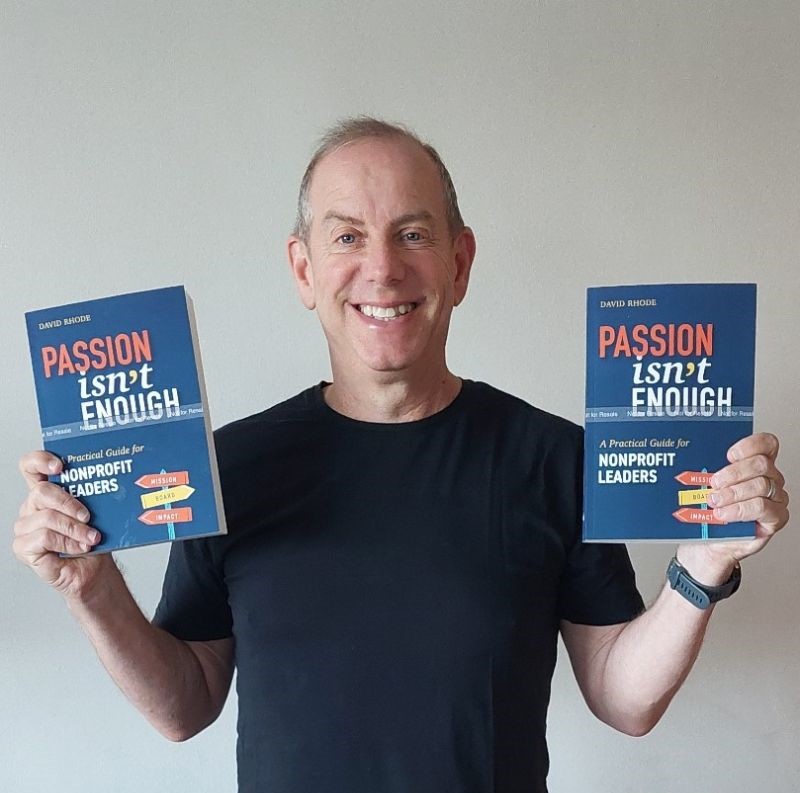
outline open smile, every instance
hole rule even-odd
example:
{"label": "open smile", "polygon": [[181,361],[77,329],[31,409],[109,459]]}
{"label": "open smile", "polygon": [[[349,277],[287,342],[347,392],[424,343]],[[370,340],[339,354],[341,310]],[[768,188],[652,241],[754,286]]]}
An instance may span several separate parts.
{"label": "open smile", "polygon": [[354,306],[359,312],[367,317],[384,321],[389,322],[410,313],[416,309],[419,303],[414,302],[408,302],[391,306],[381,306],[370,304],[358,304]]}

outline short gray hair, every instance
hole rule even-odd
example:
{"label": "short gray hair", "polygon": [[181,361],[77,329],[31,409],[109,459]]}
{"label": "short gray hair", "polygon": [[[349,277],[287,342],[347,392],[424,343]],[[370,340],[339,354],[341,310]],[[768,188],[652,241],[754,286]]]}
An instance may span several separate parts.
{"label": "short gray hair", "polygon": [[450,233],[454,238],[465,226],[458,204],[457,195],[450,174],[436,150],[404,125],[388,122],[372,117],[363,115],[342,120],[325,132],[305,171],[299,191],[296,221],[293,234],[307,242],[311,223],[311,209],[309,201],[310,187],[315,168],[323,157],[344,145],[359,140],[371,138],[395,138],[408,140],[420,146],[428,155],[436,166],[442,185],[446,216]]}

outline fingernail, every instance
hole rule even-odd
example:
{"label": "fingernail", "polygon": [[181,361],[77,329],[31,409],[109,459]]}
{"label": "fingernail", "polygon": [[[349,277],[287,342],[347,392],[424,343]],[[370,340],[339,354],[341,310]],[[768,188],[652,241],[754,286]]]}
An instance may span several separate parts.
{"label": "fingernail", "polygon": [[707,503],[712,506],[718,505],[719,499],[716,493],[709,493],[706,497]]}
{"label": "fingernail", "polygon": [[99,533],[95,530],[90,530],[87,535],[88,540],[91,544],[95,544],[99,538]]}
{"label": "fingernail", "polygon": [[79,544],[81,548],[84,553],[88,553],[90,549],[90,546],[86,544],[82,543]]}
{"label": "fingernail", "polygon": [[51,460],[48,464],[48,469],[52,472],[56,472],[59,466],[59,465],[58,461],[54,460]]}
{"label": "fingernail", "polygon": [[90,516],[89,510],[84,507],[78,510],[77,516],[80,521],[84,522],[88,520]]}

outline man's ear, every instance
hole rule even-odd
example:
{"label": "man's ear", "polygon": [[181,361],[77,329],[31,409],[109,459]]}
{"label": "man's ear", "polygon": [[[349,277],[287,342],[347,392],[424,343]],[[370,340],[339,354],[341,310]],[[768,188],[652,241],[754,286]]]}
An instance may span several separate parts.
{"label": "man's ear", "polygon": [[314,290],[313,272],[306,243],[297,236],[291,235],[287,242],[287,256],[295,280],[295,284],[302,302],[307,309],[313,310],[316,305]]}
{"label": "man's ear", "polygon": [[458,306],[463,300],[466,294],[472,265],[476,251],[476,242],[474,234],[470,228],[465,226],[459,233],[454,241],[454,251],[456,270],[454,284],[454,305]]}

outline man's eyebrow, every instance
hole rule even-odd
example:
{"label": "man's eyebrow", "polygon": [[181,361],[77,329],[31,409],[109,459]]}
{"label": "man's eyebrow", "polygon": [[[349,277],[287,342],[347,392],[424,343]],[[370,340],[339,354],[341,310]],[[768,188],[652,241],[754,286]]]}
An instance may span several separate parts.
{"label": "man's eyebrow", "polygon": [[[433,214],[425,209],[417,211],[406,213],[393,220],[392,225],[396,227],[420,221],[432,222],[435,220]],[[323,222],[337,221],[356,226],[363,226],[364,222],[362,219],[334,211],[328,211],[323,218]]]}
{"label": "man's eyebrow", "polygon": [[353,216],[345,215],[332,211],[328,211],[323,218],[323,222],[327,222],[333,220],[335,220],[349,224],[359,226],[364,224],[364,221]]}
{"label": "man's eyebrow", "polygon": [[433,222],[435,219],[432,213],[426,210],[419,210],[421,211],[407,213],[402,215],[393,221],[392,225],[396,226],[400,226],[420,221]]}

